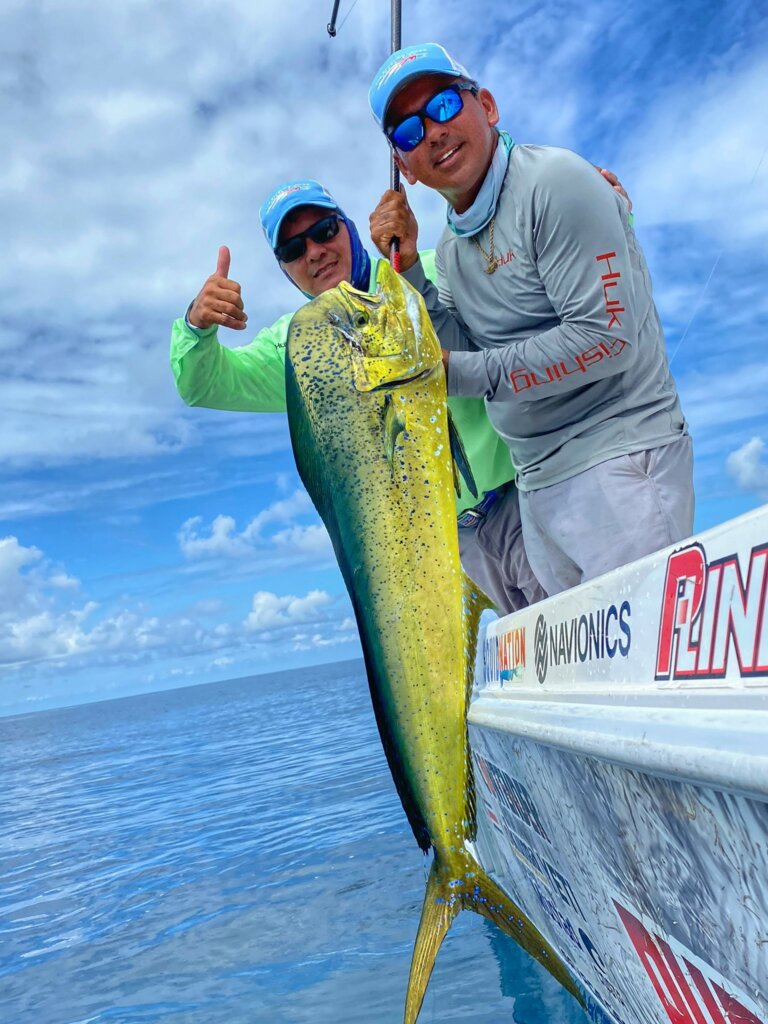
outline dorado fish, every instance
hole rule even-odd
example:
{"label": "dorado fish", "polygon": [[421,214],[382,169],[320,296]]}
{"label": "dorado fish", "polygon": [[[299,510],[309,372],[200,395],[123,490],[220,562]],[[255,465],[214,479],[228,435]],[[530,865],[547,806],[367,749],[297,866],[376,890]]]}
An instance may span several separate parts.
{"label": "dorado fish", "polygon": [[455,915],[469,908],[490,919],[548,968],[558,981],[582,1001],[568,970],[535,926],[480,867],[467,844],[475,836],[474,799],[466,720],[480,613],[488,603],[461,571],[453,497],[459,469],[471,485],[471,474],[448,413],[440,347],[420,295],[382,260],[377,271],[377,293],[363,293],[344,283],[314,299],[295,314],[289,330],[286,358],[286,392],[291,439],[299,473],[330,535],[357,619],[377,725],[396,787],[419,847],[434,853],[412,959],[405,1009],[405,1024],[416,1022],[439,947]]}

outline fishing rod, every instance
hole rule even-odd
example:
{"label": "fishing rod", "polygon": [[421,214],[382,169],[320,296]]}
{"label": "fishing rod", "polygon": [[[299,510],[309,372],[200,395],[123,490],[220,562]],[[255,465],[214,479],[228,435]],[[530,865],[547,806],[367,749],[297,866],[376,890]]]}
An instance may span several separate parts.
{"label": "fishing rod", "polygon": [[[391,0],[391,54],[401,49],[401,0]],[[400,185],[400,176],[399,169],[395,161],[394,150],[392,149],[390,155],[390,183],[392,191],[399,191]],[[396,272],[400,272],[400,243],[398,237],[393,237],[390,243],[390,263]]]}
{"label": "fishing rod", "polygon": [[327,32],[330,37],[335,37],[337,33],[336,24],[337,17],[340,4],[340,0],[334,0],[334,4],[331,19],[327,26]]}
{"label": "fishing rod", "polygon": [[[401,48],[401,26],[402,0],[391,0],[391,29],[390,52],[394,53]],[[393,237],[390,244],[390,262],[394,270],[400,272],[400,249],[398,237]],[[398,191],[400,187],[400,173],[392,150],[390,158],[390,186],[392,190]],[[340,4],[340,0],[334,0],[331,18],[327,26],[327,32],[330,37],[335,37],[337,33],[336,23]]]}

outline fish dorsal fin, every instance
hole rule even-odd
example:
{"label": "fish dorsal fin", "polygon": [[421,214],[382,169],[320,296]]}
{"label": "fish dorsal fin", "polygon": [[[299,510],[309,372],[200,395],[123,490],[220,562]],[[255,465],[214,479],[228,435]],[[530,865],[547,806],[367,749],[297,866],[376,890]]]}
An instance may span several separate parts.
{"label": "fish dorsal fin", "polygon": [[394,480],[395,470],[395,448],[398,436],[406,430],[405,418],[403,412],[397,409],[390,393],[385,395],[384,428],[384,450],[389,465],[392,480]]}
{"label": "fish dorsal fin", "polygon": [[471,494],[476,498],[478,497],[477,487],[461,437],[449,409],[448,414],[448,424],[450,443],[454,466],[454,481],[457,495],[461,496],[461,489],[458,480],[457,467],[465,481]]}

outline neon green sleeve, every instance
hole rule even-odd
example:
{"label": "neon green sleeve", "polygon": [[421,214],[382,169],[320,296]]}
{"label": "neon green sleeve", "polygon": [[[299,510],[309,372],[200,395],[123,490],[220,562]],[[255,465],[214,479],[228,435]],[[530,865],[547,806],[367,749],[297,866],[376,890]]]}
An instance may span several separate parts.
{"label": "neon green sleeve", "polygon": [[184,318],[177,319],[172,326],[170,361],[179,393],[186,404],[229,411],[264,412],[285,411],[285,345],[292,314],[283,315],[272,325],[261,330],[248,345],[230,349],[218,342],[216,326],[199,335],[187,328]]}
{"label": "neon green sleeve", "polygon": [[[182,317],[173,323],[170,357],[178,391],[186,404],[229,411],[266,412],[285,411],[285,347],[292,314],[281,316],[272,326],[261,330],[248,345],[232,349],[218,343],[216,327],[201,335],[190,331]],[[483,400],[472,398],[451,398],[448,403],[462,439],[478,486],[479,495],[515,477],[507,447],[488,421]],[[424,271],[431,281],[436,282],[434,249],[419,253]],[[476,502],[464,486],[463,493],[456,503],[458,512]],[[375,280],[375,262],[371,272]]]}

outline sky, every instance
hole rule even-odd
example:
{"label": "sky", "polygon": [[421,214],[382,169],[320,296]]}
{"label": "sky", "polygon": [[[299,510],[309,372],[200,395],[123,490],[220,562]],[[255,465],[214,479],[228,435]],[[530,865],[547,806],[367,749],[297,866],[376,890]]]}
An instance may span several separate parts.
{"label": "sky", "polygon": [[[348,600],[324,529],[297,478],[284,414],[225,413],[185,407],[175,390],[168,360],[169,328],[216,267],[217,248],[226,243],[249,317],[248,335],[221,330],[221,341],[235,347],[297,305],[302,298],[280,273],[258,228],[258,205],[281,180],[316,176],[337,196],[366,239],[368,214],[388,184],[388,151],[367,109],[367,87],[389,48],[389,3],[341,0],[338,37],[327,37],[331,0],[283,0],[281,4],[153,0],[4,0],[0,14],[0,129],[4,143],[0,171],[0,353],[0,715],[357,657],[359,649]],[[694,441],[698,531],[768,502],[768,132],[768,9],[764,4],[635,0],[505,1],[403,0],[403,44],[440,41],[496,95],[504,126],[517,141],[567,147],[618,173],[635,203],[635,230],[648,258],[675,375]],[[421,247],[434,245],[445,221],[441,198],[417,186],[408,194],[419,219]]]}

